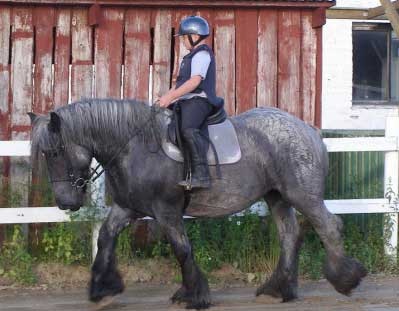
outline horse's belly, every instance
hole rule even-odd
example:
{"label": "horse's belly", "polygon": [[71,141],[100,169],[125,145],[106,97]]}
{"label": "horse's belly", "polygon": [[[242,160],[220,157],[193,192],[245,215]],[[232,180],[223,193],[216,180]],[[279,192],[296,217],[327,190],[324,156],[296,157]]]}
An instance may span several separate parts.
{"label": "horse's belly", "polygon": [[217,181],[219,182],[213,184],[212,188],[208,190],[196,190],[192,192],[190,202],[185,212],[186,215],[198,217],[212,217],[223,216],[233,214],[249,207],[261,197],[263,192],[261,189],[246,189],[240,185],[234,186],[225,182]]}

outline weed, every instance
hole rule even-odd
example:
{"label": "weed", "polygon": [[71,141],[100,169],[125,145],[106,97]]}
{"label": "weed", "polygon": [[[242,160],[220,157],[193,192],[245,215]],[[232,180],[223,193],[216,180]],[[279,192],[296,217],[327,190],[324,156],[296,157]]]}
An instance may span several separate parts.
{"label": "weed", "polygon": [[28,285],[35,283],[36,279],[35,275],[33,271],[33,259],[27,250],[27,244],[25,238],[23,237],[22,230],[20,225],[13,226],[13,231],[11,239],[9,241],[5,242],[1,249],[0,264],[0,276],[3,276],[17,283]]}

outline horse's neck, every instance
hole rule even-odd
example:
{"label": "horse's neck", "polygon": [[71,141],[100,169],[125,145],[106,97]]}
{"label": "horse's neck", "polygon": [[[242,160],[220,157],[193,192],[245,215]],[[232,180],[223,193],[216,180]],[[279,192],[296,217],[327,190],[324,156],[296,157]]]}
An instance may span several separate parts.
{"label": "horse's neck", "polygon": [[[134,152],[144,152],[148,151],[148,146],[143,144],[143,140],[140,135],[136,135],[132,134],[132,137],[126,137],[124,142],[112,144],[110,146],[110,142],[101,141],[102,135],[96,135],[97,140],[92,142],[85,142],[87,148],[94,151],[94,156],[97,161],[103,165],[106,165],[110,161],[114,161],[114,159],[120,157],[121,154],[125,154],[127,146],[132,144],[136,147]],[[160,126],[160,132],[161,139],[165,139],[166,131],[171,118],[172,112],[166,110],[156,115],[157,121]],[[144,126],[151,126],[151,124],[147,124]]]}

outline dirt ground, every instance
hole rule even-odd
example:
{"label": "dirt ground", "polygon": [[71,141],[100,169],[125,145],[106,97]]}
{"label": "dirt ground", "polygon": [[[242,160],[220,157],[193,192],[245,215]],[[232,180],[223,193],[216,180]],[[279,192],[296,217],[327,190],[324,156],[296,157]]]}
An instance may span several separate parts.
{"label": "dirt ground", "polygon": [[[255,298],[254,294],[256,287],[242,284],[218,285],[211,286],[211,293],[213,301],[211,311],[234,310],[258,311],[263,310],[293,310],[297,311],[314,310],[346,310],[350,311],[365,310],[388,311],[399,310],[399,278],[390,276],[368,276],[349,298],[334,291],[332,287],[325,280],[315,281],[301,280],[298,300],[288,303],[282,303],[277,299],[264,296]],[[95,306],[87,301],[87,289],[83,287],[63,289],[50,289],[40,286],[33,289],[19,289],[4,285],[0,290],[0,310],[7,311],[39,310],[44,311],[65,311],[94,310]],[[184,305],[174,305],[169,302],[169,298],[177,288],[178,284],[169,284],[165,285],[144,283],[128,284],[126,292],[116,297],[113,302],[101,310],[116,310],[120,311],[135,310],[184,310]]]}

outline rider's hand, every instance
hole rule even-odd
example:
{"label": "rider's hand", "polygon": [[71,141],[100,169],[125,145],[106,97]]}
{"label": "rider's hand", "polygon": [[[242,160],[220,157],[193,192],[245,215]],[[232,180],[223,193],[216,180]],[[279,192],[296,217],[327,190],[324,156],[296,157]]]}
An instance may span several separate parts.
{"label": "rider's hand", "polygon": [[157,101],[160,107],[166,108],[167,107],[171,104],[172,100],[168,94],[166,94],[164,95],[157,100],[159,101]]}

